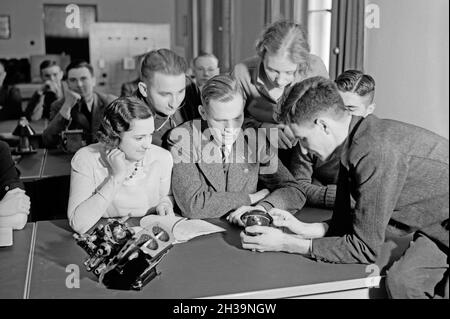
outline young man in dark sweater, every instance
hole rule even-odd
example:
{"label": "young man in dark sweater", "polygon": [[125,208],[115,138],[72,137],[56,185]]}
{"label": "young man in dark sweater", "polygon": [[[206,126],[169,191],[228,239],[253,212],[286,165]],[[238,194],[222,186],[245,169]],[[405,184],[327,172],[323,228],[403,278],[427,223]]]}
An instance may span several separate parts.
{"label": "young man in dark sweater", "polygon": [[[290,161],[289,169],[299,183],[307,198],[307,205],[333,209],[336,196],[336,185],[338,178],[339,166],[341,147],[337,147],[330,157],[323,161],[317,156],[303,151],[299,143],[297,144]],[[375,81],[371,76],[356,70],[347,70],[340,75],[335,81],[346,108],[352,115],[365,117],[373,113],[375,106],[374,102],[375,92]],[[352,198],[352,206],[355,202]]]}
{"label": "young man in dark sweater", "polygon": [[[280,120],[289,125],[304,151],[317,155],[321,160],[326,160],[337,147],[341,147],[340,166],[335,206],[332,218],[330,222],[310,224],[301,222],[285,211],[271,210],[275,225],[286,227],[297,235],[287,234],[278,229],[263,227],[249,227],[245,231],[262,235],[254,237],[241,233],[243,248],[267,251],[274,250],[303,254],[320,261],[336,263],[374,263],[385,239],[385,230],[414,233],[413,241],[400,259],[394,263],[387,273],[386,282],[389,294],[394,298],[448,298],[449,198],[449,147],[448,140],[422,128],[392,120],[383,120],[371,115],[365,118],[352,116],[346,108],[334,83],[321,77],[314,77],[294,86],[281,107]],[[355,208],[351,209],[350,198],[356,200]]]}
{"label": "young man in dark sweater", "polygon": [[167,140],[168,132],[172,129],[187,121],[200,117],[197,107],[201,104],[200,93],[196,85],[186,74],[187,68],[187,63],[184,58],[180,57],[174,52],[168,49],[160,49],[146,53],[142,59],[140,80],[135,96],[144,101],[152,110],[155,114],[154,120],[155,126],[152,143],[162,147],[167,148]]}

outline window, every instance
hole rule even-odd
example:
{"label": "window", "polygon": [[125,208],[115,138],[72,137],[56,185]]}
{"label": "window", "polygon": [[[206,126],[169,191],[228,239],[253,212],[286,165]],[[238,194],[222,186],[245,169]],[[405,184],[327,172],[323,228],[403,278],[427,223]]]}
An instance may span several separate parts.
{"label": "window", "polygon": [[331,38],[331,18],[332,0],[308,0],[308,28],[309,40],[311,48],[311,53],[320,56],[325,65],[329,71],[330,46]]}

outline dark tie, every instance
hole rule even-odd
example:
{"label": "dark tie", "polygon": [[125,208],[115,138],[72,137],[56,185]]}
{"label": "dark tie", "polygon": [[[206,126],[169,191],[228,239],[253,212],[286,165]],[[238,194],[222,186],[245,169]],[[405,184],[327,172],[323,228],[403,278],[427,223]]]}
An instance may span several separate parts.
{"label": "dark tie", "polygon": [[228,172],[229,164],[227,161],[227,156],[226,147],[224,146],[221,147],[222,161],[223,168],[225,175]]}

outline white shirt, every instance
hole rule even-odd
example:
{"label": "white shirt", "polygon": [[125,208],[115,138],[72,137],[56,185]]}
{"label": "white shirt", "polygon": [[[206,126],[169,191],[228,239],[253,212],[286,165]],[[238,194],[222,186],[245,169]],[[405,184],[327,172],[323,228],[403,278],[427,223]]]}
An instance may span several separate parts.
{"label": "white shirt", "polygon": [[114,189],[112,183],[108,183],[111,169],[106,159],[104,144],[96,143],[80,149],[74,156],[71,163],[72,166],[70,192],[68,210],[68,217],[70,224],[75,231],[83,233],[90,229],[101,218],[128,216],[140,217],[145,215],[163,201],[173,206],[173,199],[171,195],[170,185],[173,162],[170,152],[153,144],[147,151],[142,166],[131,179],[127,179],[118,189]]}

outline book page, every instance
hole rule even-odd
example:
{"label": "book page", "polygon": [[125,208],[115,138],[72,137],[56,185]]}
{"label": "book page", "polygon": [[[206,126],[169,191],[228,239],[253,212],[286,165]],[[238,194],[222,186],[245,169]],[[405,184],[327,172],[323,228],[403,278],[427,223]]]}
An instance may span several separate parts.
{"label": "book page", "polygon": [[223,228],[210,223],[203,220],[192,219],[188,219],[183,217],[177,216],[169,216],[149,215],[142,218],[140,222],[140,226],[144,228],[156,222],[161,223],[167,229],[171,230],[175,238],[177,243],[184,242],[196,237],[213,233],[225,231]]}

